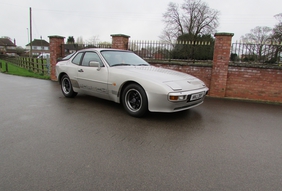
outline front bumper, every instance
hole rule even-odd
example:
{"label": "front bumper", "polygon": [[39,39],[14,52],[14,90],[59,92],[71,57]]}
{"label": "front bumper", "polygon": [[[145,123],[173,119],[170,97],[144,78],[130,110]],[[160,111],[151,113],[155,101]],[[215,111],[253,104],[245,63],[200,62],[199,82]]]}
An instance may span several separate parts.
{"label": "front bumper", "polygon": [[[209,88],[205,87],[195,90],[180,92],[172,92],[173,95],[180,95],[185,96],[185,100],[181,101],[169,101],[168,95],[162,95],[154,93],[148,95],[149,105],[148,109],[152,112],[176,112],[186,110],[197,106],[203,103],[205,97],[208,92]],[[194,95],[199,94],[204,91],[204,95],[198,99],[196,98],[198,97],[192,99],[191,101],[191,96]]]}

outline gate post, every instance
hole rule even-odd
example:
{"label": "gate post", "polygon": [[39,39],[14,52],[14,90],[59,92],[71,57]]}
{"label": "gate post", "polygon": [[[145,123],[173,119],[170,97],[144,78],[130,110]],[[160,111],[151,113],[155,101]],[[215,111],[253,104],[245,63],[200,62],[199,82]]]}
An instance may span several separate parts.
{"label": "gate post", "polygon": [[49,46],[50,52],[50,77],[52,81],[57,81],[56,75],[56,71],[55,69],[58,58],[63,57],[64,57],[64,51],[62,47],[62,46],[64,43],[64,38],[66,37],[58,36],[48,36],[49,38],[49,42],[50,42]]}
{"label": "gate post", "polygon": [[226,87],[227,83],[228,67],[230,59],[231,45],[232,38],[234,34],[232,33],[217,33],[213,36],[215,36],[215,43],[214,47],[213,64],[212,71],[210,88],[209,95],[213,97],[225,97]]}
{"label": "gate post", "polygon": [[112,47],[113,49],[117,49],[128,50],[128,45],[130,36],[129,36],[122,34],[114,34],[110,35],[112,36]]}

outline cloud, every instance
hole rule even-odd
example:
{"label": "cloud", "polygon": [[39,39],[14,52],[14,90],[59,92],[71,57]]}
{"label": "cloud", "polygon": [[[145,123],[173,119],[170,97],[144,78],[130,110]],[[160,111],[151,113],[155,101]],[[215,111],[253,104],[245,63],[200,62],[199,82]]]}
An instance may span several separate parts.
{"label": "cloud", "polygon": [[[122,33],[130,36],[134,40],[158,40],[164,26],[162,19],[162,15],[166,10],[170,0],[145,0],[139,1],[117,0],[82,0],[78,1],[70,0],[66,1],[62,0],[50,0],[46,1],[40,0],[6,0],[0,2],[1,10],[0,14],[1,22],[0,36],[8,36],[17,40],[17,44],[21,46],[28,44],[28,39],[27,28],[29,28],[29,7],[32,7],[33,38],[42,38],[49,41],[48,36],[53,35],[59,35],[67,37],[72,36],[76,38],[81,36],[85,40],[89,39],[94,36],[98,36],[101,41],[111,41],[111,34]],[[272,0],[271,3],[260,0],[248,0],[250,1],[240,0],[235,1],[227,0],[214,0],[212,1],[206,1],[210,7],[221,12],[220,19],[220,25],[218,29],[219,32],[228,32],[235,33],[233,40],[239,40],[241,36],[247,33],[253,28],[257,26],[266,26],[273,27],[277,21],[275,20],[274,15],[281,12],[282,0]],[[175,3],[182,4],[185,0],[174,0]]]}

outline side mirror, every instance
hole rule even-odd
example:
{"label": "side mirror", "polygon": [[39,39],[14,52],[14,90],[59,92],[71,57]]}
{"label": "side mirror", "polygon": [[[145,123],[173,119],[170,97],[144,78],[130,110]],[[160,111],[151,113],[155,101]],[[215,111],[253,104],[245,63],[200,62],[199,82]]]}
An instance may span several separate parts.
{"label": "side mirror", "polygon": [[101,67],[99,62],[95,61],[90,61],[89,64],[90,67],[97,67],[97,70],[100,71]]}

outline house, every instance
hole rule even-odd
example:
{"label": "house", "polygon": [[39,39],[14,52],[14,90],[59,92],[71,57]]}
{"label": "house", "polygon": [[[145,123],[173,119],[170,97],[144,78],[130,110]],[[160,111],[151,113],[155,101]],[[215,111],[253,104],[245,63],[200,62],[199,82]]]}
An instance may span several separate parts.
{"label": "house", "polygon": [[40,39],[35,39],[30,43],[26,45],[26,49],[28,50],[28,54],[29,54],[30,48],[30,44],[32,45],[32,55],[35,56],[39,56],[40,54],[49,53],[50,53],[49,47],[49,43],[47,41]]}
{"label": "house", "polygon": [[7,38],[0,38],[0,55],[5,55],[16,56],[17,54],[15,39],[13,43],[11,40],[12,39],[5,37]]}
{"label": "house", "polygon": [[65,54],[66,55],[72,54],[72,53],[76,52],[76,51],[84,48],[86,46],[72,43],[67,43],[69,44],[64,44]]}

